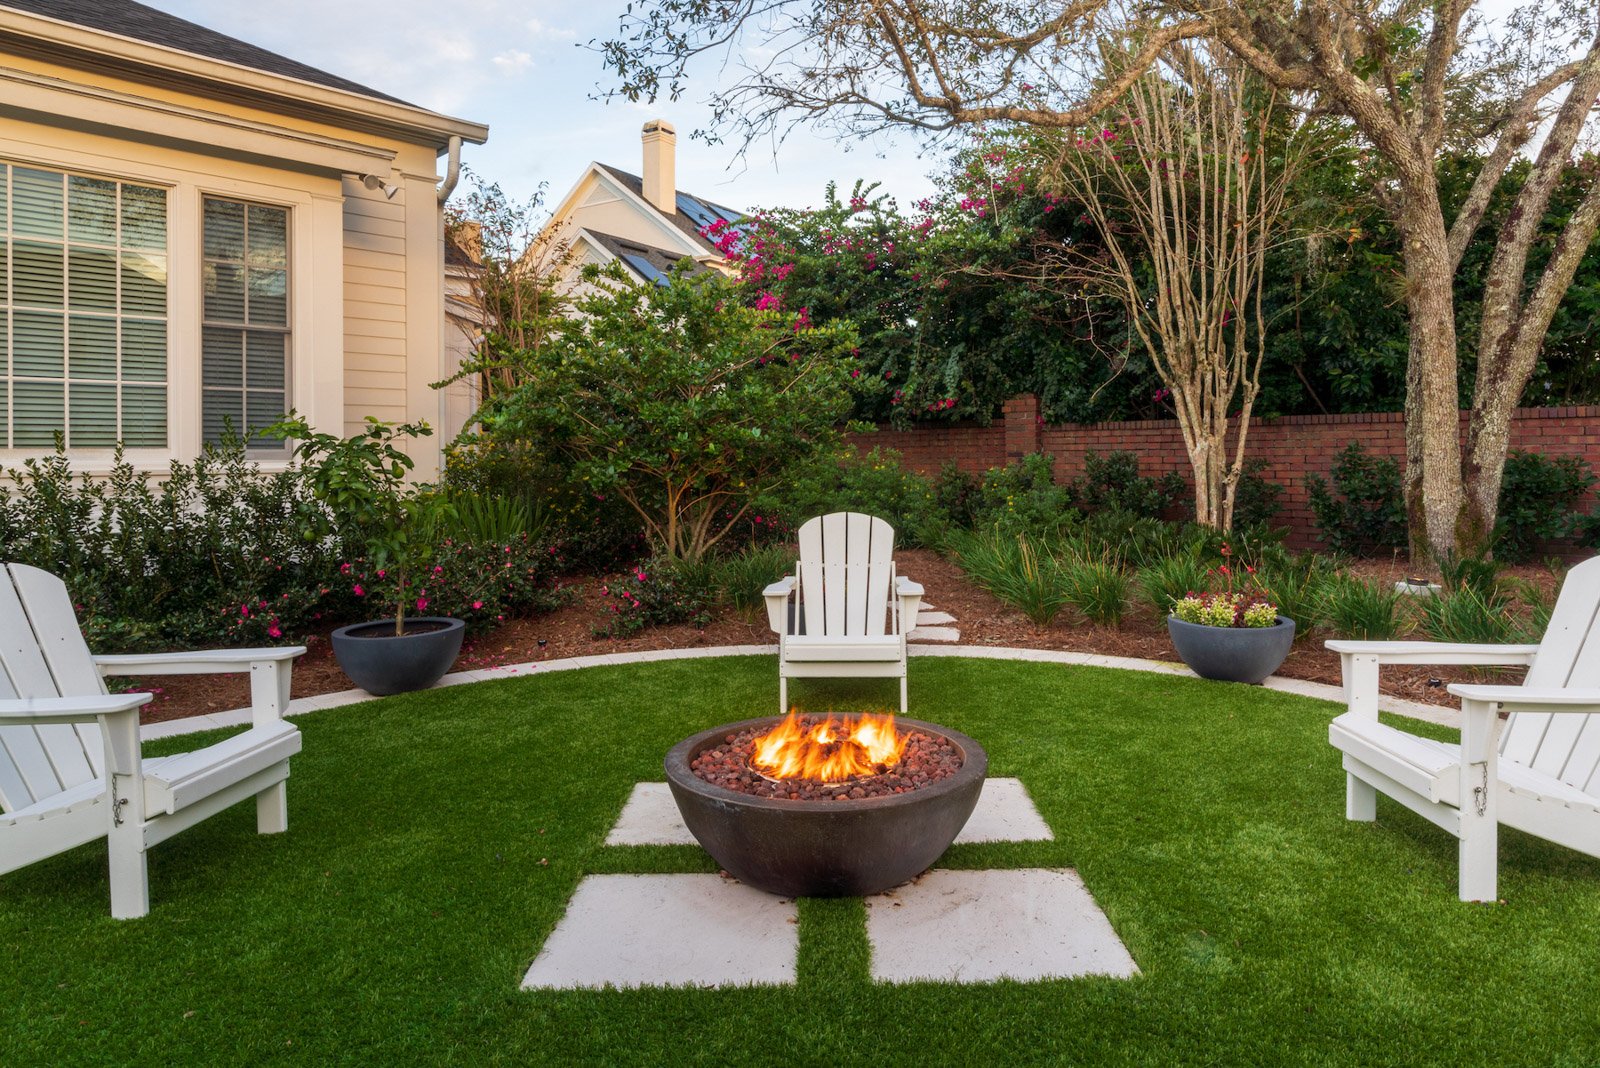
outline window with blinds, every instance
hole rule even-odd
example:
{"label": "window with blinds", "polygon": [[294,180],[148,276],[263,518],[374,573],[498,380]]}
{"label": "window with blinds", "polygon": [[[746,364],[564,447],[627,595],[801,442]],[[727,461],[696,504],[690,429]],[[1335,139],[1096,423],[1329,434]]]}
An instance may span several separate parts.
{"label": "window with blinds", "polygon": [[278,420],[286,411],[288,343],[288,209],[205,197],[203,208],[202,430],[205,442],[219,442],[230,428],[236,435],[258,430]]}
{"label": "window with blinds", "polygon": [[50,449],[60,433],[69,447],[165,447],[167,443],[167,201],[163,189],[0,162],[0,447]]}

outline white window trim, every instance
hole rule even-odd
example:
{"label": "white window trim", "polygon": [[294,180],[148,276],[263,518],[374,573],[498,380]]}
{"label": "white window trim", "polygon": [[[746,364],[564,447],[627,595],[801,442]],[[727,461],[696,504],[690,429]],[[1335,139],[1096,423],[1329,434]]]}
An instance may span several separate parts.
{"label": "white window trim", "polygon": [[[168,195],[168,447],[127,449],[124,458],[138,468],[160,470],[174,460],[188,462],[201,453],[203,433],[201,414],[202,229],[203,199],[207,196],[282,207],[290,210],[288,406],[305,416],[313,427],[338,433],[343,430],[343,285],[327,286],[330,265],[342,277],[343,249],[342,196],[339,179],[240,164],[239,176],[218,174],[212,160],[172,150],[148,149],[152,159],[123,158],[0,137],[0,158],[15,165],[44,168],[164,188]],[[88,474],[109,473],[114,451],[104,447],[68,449],[71,469]],[[18,469],[25,459],[49,455],[36,449],[0,448],[0,468]],[[274,450],[261,450],[259,460],[266,471],[283,467],[287,459]],[[147,151],[143,145],[123,145],[132,156]],[[331,359],[314,360],[316,353],[331,354]]]}

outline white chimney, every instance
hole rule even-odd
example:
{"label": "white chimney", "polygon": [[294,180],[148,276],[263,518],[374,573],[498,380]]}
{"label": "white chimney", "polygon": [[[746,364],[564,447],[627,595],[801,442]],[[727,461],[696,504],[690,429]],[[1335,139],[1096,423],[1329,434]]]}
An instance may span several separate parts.
{"label": "white chimney", "polygon": [[644,125],[642,134],[643,152],[642,181],[644,198],[668,216],[676,213],[675,147],[676,139],[674,127],[663,119],[653,119]]}

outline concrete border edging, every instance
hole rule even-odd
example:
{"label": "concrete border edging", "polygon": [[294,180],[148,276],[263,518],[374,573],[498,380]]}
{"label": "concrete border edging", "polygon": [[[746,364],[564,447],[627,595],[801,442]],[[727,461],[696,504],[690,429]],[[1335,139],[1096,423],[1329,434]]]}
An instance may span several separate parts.
{"label": "concrete border edging", "polygon": [[[434,688],[587,668],[731,656],[776,655],[777,645],[739,645],[696,648],[685,648],[591,655],[458,672],[446,675]],[[912,645],[908,651],[910,656],[961,657],[1097,667],[1195,677],[1193,672],[1180,663],[1060,650],[961,645]],[[142,742],[209,730],[247,725],[251,719],[250,709],[246,708],[142,725],[140,731]],[[1458,710],[1382,695],[1380,710],[1445,726],[1459,727]],[[289,717],[379,699],[358,688],[291,700],[285,714]],[[1343,705],[1345,700],[1342,687],[1272,675],[1262,685],[1266,688]]]}

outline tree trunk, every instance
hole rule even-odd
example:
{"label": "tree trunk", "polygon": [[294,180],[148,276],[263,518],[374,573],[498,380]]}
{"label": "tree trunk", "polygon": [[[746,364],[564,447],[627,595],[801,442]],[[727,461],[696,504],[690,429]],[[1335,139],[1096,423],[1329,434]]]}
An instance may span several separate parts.
{"label": "tree trunk", "polygon": [[1404,482],[1412,558],[1453,555],[1457,549],[1457,525],[1463,499],[1452,266],[1442,213],[1430,175],[1428,181],[1408,183],[1402,209],[1410,334],[1406,403],[1406,470]]}

